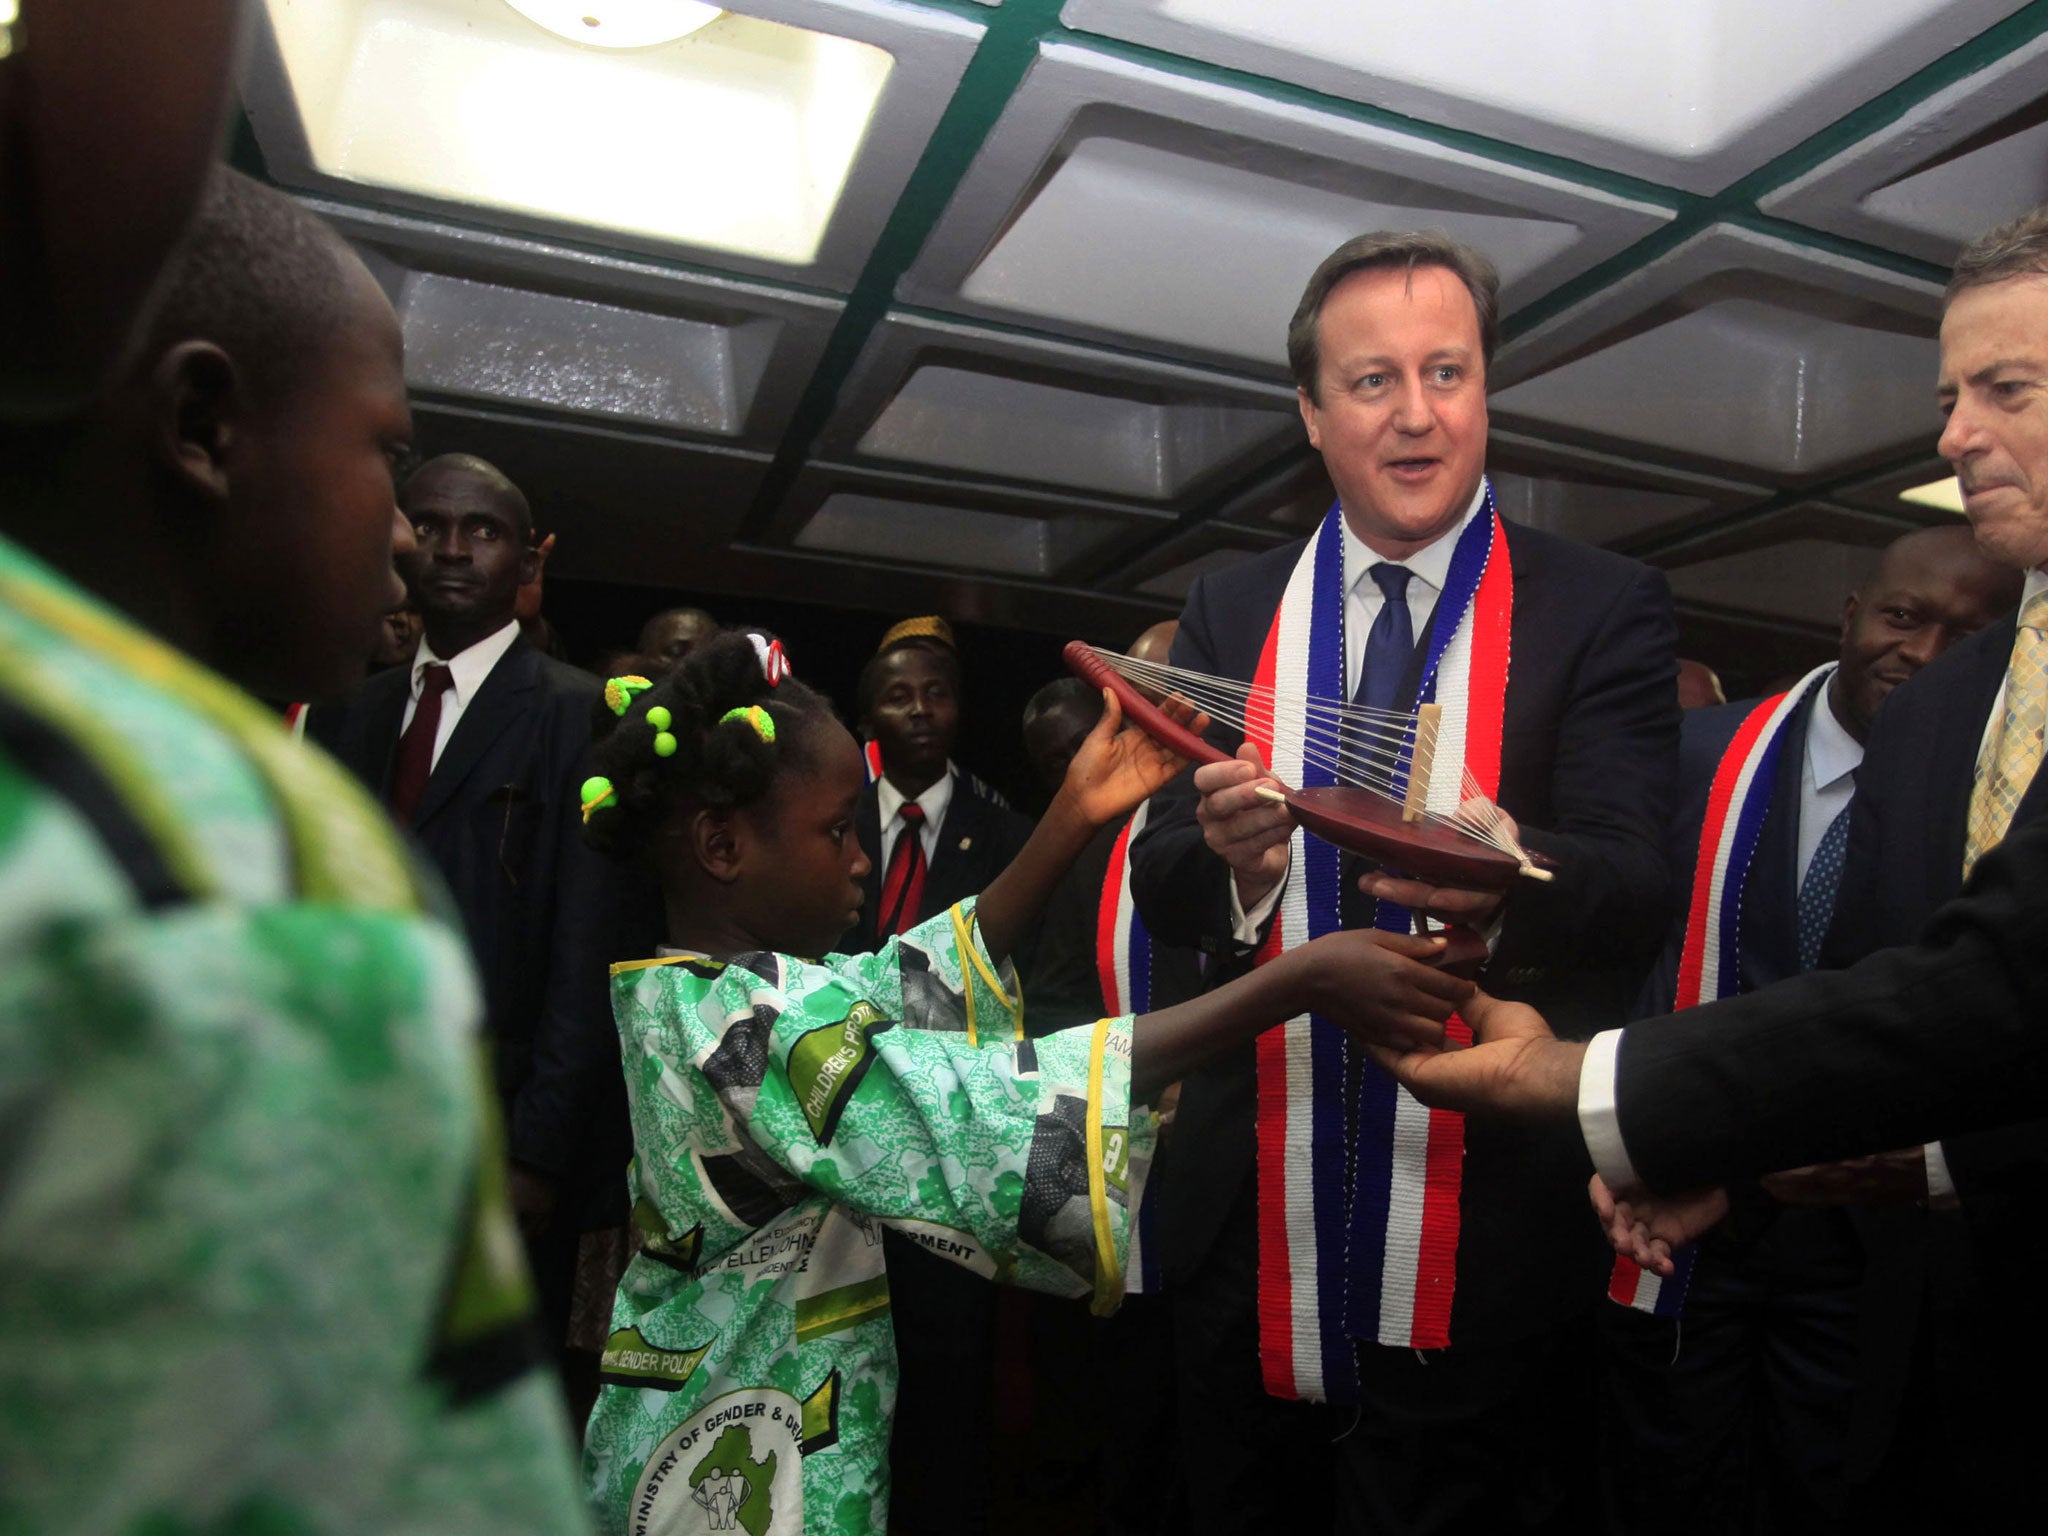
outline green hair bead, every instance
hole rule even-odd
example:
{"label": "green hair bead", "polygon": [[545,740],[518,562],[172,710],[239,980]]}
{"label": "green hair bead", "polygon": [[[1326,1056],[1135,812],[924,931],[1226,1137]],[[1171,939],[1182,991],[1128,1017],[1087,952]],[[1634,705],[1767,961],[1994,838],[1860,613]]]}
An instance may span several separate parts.
{"label": "green hair bead", "polygon": [[669,730],[672,724],[671,712],[665,707],[657,705],[648,710],[645,717],[649,726],[658,732]]}
{"label": "green hair bead", "polygon": [[764,707],[756,705],[733,708],[720,717],[720,725],[738,719],[750,725],[764,743],[773,744],[776,739],[776,729],[774,719]]}
{"label": "green hair bead", "polygon": [[618,797],[615,787],[607,777],[593,776],[584,781],[579,792],[582,820],[587,824],[597,810],[618,804]]}
{"label": "green hair bead", "polygon": [[637,695],[650,689],[653,685],[649,679],[636,675],[623,675],[608,679],[604,688],[605,702],[615,716],[623,717]]}
{"label": "green hair bead", "polygon": [[653,748],[658,757],[667,758],[674,755],[678,747],[677,738],[667,731],[661,731],[654,737]]}

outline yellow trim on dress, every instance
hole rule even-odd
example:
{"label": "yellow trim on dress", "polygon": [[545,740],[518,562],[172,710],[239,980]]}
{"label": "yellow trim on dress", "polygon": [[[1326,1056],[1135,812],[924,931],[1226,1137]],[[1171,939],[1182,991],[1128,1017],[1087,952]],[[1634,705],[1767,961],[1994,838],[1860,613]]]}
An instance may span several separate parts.
{"label": "yellow trim on dress", "polygon": [[[1026,1038],[1023,1022],[1021,988],[1017,997],[1013,998],[983,959],[972,922],[966,914],[964,902],[955,905],[950,912],[957,950],[1010,1014],[1013,1041],[1021,1041]],[[963,990],[966,1005],[968,1042],[970,1046],[979,1046],[972,979],[967,979]]]}
{"label": "yellow trim on dress", "polygon": [[1117,1258],[1110,1215],[1103,1150],[1103,1081],[1106,1046],[1112,1018],[1098,1020],[1092,1032],[1088,1074],[1086,1148],[1088,1163],[1088,1191],[1096,1243],[1096,1273],[1092,1312],[1105,1317],[1116,1310],[1124,1290],[1121,1264]]}

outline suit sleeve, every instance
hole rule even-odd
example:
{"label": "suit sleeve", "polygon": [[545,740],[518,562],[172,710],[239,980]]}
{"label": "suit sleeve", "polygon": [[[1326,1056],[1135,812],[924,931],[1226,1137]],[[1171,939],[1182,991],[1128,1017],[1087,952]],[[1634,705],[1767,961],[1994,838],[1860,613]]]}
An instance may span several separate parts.
{"label": "suit sleeve", "polygon": [[1525,844],[1555,861],[1558,873],[1550,885],[1521,881],[1512,894],[1493,968],[1502,972],[1522,964],[1554,966],[1566,958],[1638,964],[1653,955],[1666,932],[1670,886],[1664,847],[1672,810],[1680,713],[1675,696],[1676,626],[1664,575],[1643,568],[1622,590],[1582,655],[1559,721],[1552,769],[1550,826],[1524,829]]}
{"label": "suit sleeve", "polygon": [[2024,826],[1983,858],[1961,897],[1938,910],[1915,945],[1875,953],[1844,972],[1817,972],[1624,1032],[1615,1073],[1620,1128],[1636,1171],[1655,1189],[1680,1190],[1750,1179],[1772,1171],[2013,1125],[2035,1117],[2048,1091],[2048,1031],[2039,1024],[2048,1003],[2048,902],[2048,819]]}
{"label": "suit sleeve", "polygon": [[555,885],[544,1003],[534,1031],[532,1065],[511,1106],[508,1140],[511,1159],[545,1174],[560,1176],[571,1170],[590,1133],[593,1119],[613,1097],[607,1091],[622,1074],[608,991],[608,965],[626,956],[629,916],[639,888],[582,840],[578,790],[588,771],[587,703],[574,696],[551,701],[558,714],[549,834],[555,840]]}
{"label": "suit sleeve", "polygon": [[[1232,925],[1228,865],[1209,849],[1195,815],[1199,797],[1193,785],[1193,769],[1185,770],[1152,798],[1145,828],[1133,842],[1131,853],[1132,897],[1154,939],[1163,943],[1217,953],[1231,946]],[[1206,602],[1206,582],[1198,580],[1190,591],[1169,656],[1170,665],[1212,676],[1223,672],[1216,657]],[[1225,752],[1236,752],[1243,735],[1218,724],[1206,737]]]}

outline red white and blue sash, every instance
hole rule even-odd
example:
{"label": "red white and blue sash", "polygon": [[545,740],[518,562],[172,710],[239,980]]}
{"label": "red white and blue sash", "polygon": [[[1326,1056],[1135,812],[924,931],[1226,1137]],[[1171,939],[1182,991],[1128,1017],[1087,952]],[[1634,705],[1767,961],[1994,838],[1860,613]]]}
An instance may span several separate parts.
{"label": "red white and blue sash", "polygon": [[[1097,970],[1106,1013],[1112,1016],[1146,1014],[1152,1007],[1152,949],[1150,935],[1137,910],[1131,893],[1129,847],[1142,829],[1149,809],[1149,801],[1128,821],[1114,843],[1099,904],[1096,937]],[[1154,1294],[1162,1290],[1154,1219],[1155,1203],[1144,1199],[1150,1164],[1149,1154],[1142,1160],[1134,1153],[1128,1171],[1127,1195],[1133,1212],[1126,1269],[1126,1293]]]}
{"label": "red white and blue sash", "polygon": [[[1257,1048],[1259,1335],[1264,1386],[1274,1396],[1340,1402],[1356,1399],[1355,1338],[1413,1349],[1446,1347],[1455,1286],[1464,1149],[1463,1116],[1426,1108],[1388,1077],[1342,1029],[1316,1016],[1302,1016],[1261,1036]],[[1459,536],[1430,629],[1419,702],[1435,701],[1444,709],[1435,761],[1445,769],[1462,762],[1489,797],[1497,793],[1513,599],[1510,559],[1489,483],[1483,507]],[[1334,506],[1296,564],[1267,638],[1254,681],[1248,735],[1281,781],[1302,787],[1334,783],[1330,768],[1306,754],[1300,710],[1261,708],[1260,700],[1347,699],[1343,525]],[[1259,962],[1340,928],[1342,867],[1338,849],[1296,830],[1290,876]],[[1448,814],[1460,804],[1461,774],[1439,770],[1429,787],[1428,808]],[[1413,915],[1382,902],[1378,921],[1408,931]],[[1454,1016],[1452,1037],[1469,1042],[1469,1030]]]}
{"label": "red white and blue sash", "polygon": [[[1742,919],[1748,877],[1775,788],[1779,755],[1790,724],[1803,701],[1834,674],[1835,662],[1813,669],[1787,692],[1763,701],[1745,717],[1719,762],[1711,786],[1697,851],[1673,1012],[1733,996],[1741,992]],[[1617,1256],[1607,1293],[1614,1302],[1662,1317],[1679,1317],[1696,1259],[1696,1246],[1688,1245],[1673,1254],[1674,1273],[1669,1279],[1643,1270],[1632,1260]]]}

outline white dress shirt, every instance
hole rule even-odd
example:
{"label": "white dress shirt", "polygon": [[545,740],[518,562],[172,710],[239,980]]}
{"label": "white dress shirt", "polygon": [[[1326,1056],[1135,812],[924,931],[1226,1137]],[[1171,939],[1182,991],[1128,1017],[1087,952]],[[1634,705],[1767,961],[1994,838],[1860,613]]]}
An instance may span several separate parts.
{"label": "white dress shirt", "polygon": [[423,635],[411,665],[410,692],[400,725],[400,737],[413,719],[423,690],[425,667],[436,662],[448,666],[452,683],[443,694],[429,771],[438,762],[462,715],[520,633],[516,619],[448,659],[437,656]]}
{"label": "white dress shirt", "polygon": [[[1405,595],[1410,614],[1412,633],[1418,641],[1425,635],[1444,586],[1459,537],[1485,504],[1485,485],[1483,480],[1464,514],[1455,525],[1423,549],[1400,560],[1389,560],[1370,549],[1354,531],[1347,519],[1340,519],[1343,535],[1343,577],[1345,584],[1345,681],[1347,698],[1361,672],[1367,638],[1385,603],[1384,593],[1368,573],[1373,566],[1383,563],[1403,566],[1412,573]],[[1289,876],[1284,876],[1248,913],[1243,909],[1234,877],[1229,884],[1234,937],[1241,946],[1252,947],[1259,943],[1259,933],[1279,903]]]}
{"label": "white dress shirt", "polygon": [[1803,888],[1810,864],[1828,828],[1853,799],[1855,778],[1864,750],[1835,715],[1831,701],[1831,687],[1824,685],[1809,718],[1801,785],[1796,862],[1796,888]]}
{"label": "white dress shirt", "polygon": [[[954,778],[949,764],[949,770],[915,799],[925,817],[920,833],[926,865],[928,869],[937,851],[941,827],[954,791]],[[905,827],[898,815],[907,798],[884,776],[877,781],[879,819],[881,826],[881,869],[886,873],[897,839]]]}
{"label": "white dress shirt", "polygon": [[[1639,1182],[1620,1132],[1616,1102],[1618,1055],[1624,1030],[1609,1030],[1593,1037],[1583,1061],[1579,1088],[1578,1113],[1582,1134],[1597,1170],[1610,1187],[1622,1189]],[[1955,1203],[1956,1194],[1939,1141],[1924,1147],[1929,1205],[1944,1206]],[[1988,716],[1980,743],[1980,756],[1988,750],[1995,726],[2003,713],[2005,688],[2002,682]],[[2048,575],[2038,568],[2026,574],[2021,605],[2048,587]],[[1804,830],[1802,826],[1802,858],[1811,856],[1804,851]]]}

